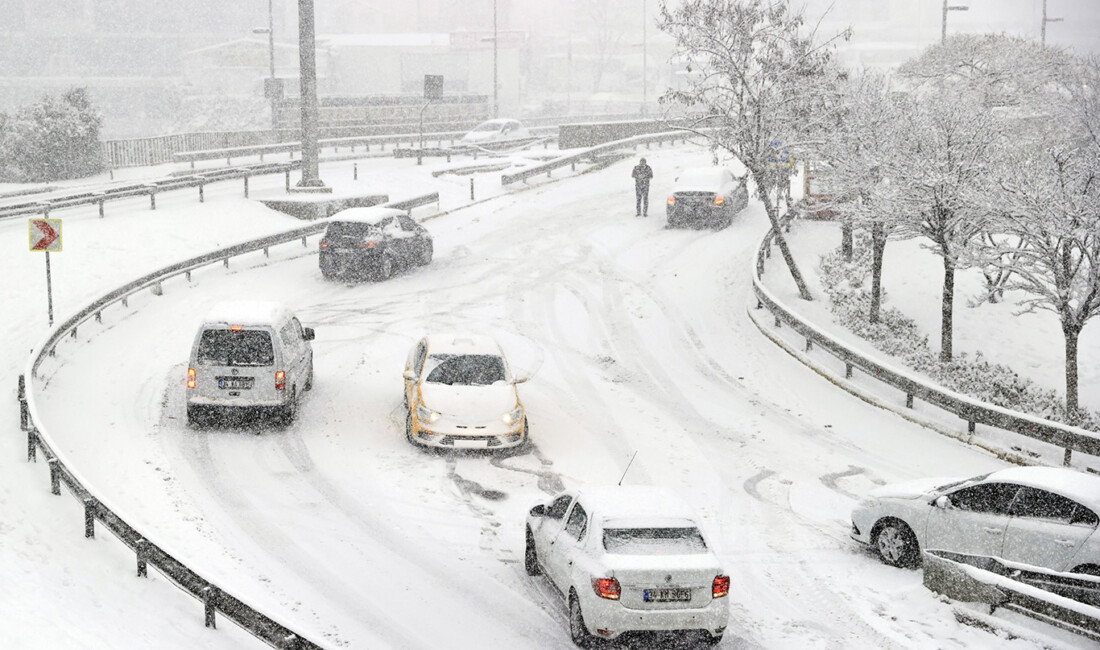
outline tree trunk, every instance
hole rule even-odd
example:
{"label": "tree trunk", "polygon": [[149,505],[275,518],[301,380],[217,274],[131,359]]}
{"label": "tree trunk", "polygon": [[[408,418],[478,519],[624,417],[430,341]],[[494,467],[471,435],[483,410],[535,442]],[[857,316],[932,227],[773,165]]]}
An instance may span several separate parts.
{"label": "tree trunk", "polygon": [[841,224],[841,232],[842,238],[841,245],[842,257],[847,262],[851,262],[853,257],[853,251],[854,247],[853,240],[853,227],[851,221],[844,219]]}
{"label": "tree trunk", "polygon": [[954,277],[955,268],[948,256],[944,254],[944,276],[941,315],[941,349],[940,360],[946,362],[951,361],[953,356],[952,349],[953,317]]}
{"label": "tree trunk", "polygon": [[876,221],[872,227],[872,275],[871,300],[869,318],[869,323],[878,323],[880,319],[881,299],[881,280],[884,252],[887,239],[883,225]]}
{"label": "tree trunk", "polygon": [[[774,239],[780,250],[782,255],[802,298],[807,301],[812,301],[813,297],[806,285],[800,273],[783,235],[779,222],[777,206],[772,202],[770,194],[763,184],[758,182],[758,195],[763,202],[774,233]],[[754,174],[754,178],[763,178],[763,176]]]}
{"label": "tree trunk", "polygon": [[1066,393],[1066,411],[1070,424],[1076,424],[1079,420],[1078,385],[1078,341],[1080,330],[1071,323],[1065,321],[1071,316],[1063,315],[1063,329],[1065,340],[1065,371]]}

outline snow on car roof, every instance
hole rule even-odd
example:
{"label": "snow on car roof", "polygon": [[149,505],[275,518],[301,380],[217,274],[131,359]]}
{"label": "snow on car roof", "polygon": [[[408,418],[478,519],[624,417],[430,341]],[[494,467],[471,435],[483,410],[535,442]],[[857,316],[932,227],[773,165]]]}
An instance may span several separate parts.
{"label": "snow on car roof", "polygon": [[616,486],[589,487],[579,490],[578,495],[593,513],[606,522],[613,521],[618,525],[626,527],[651,526],[673,526],[696,525],[697,516],[694,510],[674,493],[666,488],[655,486]]}
{"label": "snow on car roof", "polygon": [[1027,467],[1012,467],[991,473],[985,481],[1006,481],[1050,491],[1071,499],[1087,506],[1100,515],[1100,476],[1094,476],[1069,468],[1031,466]]}
{"label": "snow on car roof", "polygon": [[274,301],[252,300],[241,300],[239,301],[226,301],[215,304],[207,314],[205,322],[210,323],[224,323],[228,325],[265,325],[275,323],[289,311],[283,304]]}
{"label": "snow on car roof", "polygon": [[375,207],[357,207],[344,209],[334,214],[328,218],[329,222],[337,221],[363,223],[373,225],[377,225],[390,217],[407,214],[404,211],[393,208]]}
{"label": "snow on car roof", "polygon": [[434,334],[427,337],[429,354],[483,354],[502,355],[499,344],[491,336],[463,333],[450,333],[446,334]]}

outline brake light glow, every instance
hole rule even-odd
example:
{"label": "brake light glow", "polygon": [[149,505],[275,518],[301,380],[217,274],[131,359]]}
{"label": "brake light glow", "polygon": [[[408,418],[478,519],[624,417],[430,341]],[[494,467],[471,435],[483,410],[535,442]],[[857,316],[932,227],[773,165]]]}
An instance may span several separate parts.
{"label": "brake light glow", "polygon": [[712,585],[712,598],[718,598],[726,596],[729,592],[730,582],[730,577],[725,575],[719,575],[714,578]]}
{"label": "brake light glow", "polygon": [[322,248],[328,248],[329,246],[329,242],[328,244],[327,240],[322,239],[319,243],[319,247]]}
{"label": "brake light glow", "polygon": [[378,242],[371,240],[360,243],[359,248],[375,248]]}
{"label": "brake light glow", "polygon": [[275,386],[277,390],[285,390],[285,371],[280,370],[275,372],[275,378],[276,384]]}
{"label": "brake light glow", "polygon": [[243,330],[243,326],[235,325],[229,327],[230,331],[241,331]]}
{"label": "brake light glow", "polygon": [[188,368],[187,375],[187,388],[192,389],[196,387],[196,371],[192,368]]}
{"label": "brake light glow", "polygon": [[719,195],[714,198],[714,204],[719,206],[724,205],[725,201],[725,200],[724,196]]}
{"label": "brake light glow", "polygon": [[667,204],[669,205],[673,205],[677,202],[676,201],[674,196],[669,196],[667,200]]}
{"label": "brake light glow", "polygon": [[619,582],[614,578],[597,578],[593,580],[593,587],[597,596],[611,600],[619,600],[621,591]]}

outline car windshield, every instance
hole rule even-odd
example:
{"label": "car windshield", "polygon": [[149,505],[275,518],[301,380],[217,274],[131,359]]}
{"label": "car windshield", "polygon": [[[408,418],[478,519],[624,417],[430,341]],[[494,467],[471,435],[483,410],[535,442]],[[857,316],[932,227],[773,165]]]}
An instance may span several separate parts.
{"label": "car windshield", "polygon": [[677,178],[677,183],[683,185],[693,185],[718,186],[721,181],[721,175],[718,167],[713,169],[687,170]]}
{"label": "car windshield", "polygon": [[326,238],[331,239],[361,239],[373,235],[379,235],[381,232],[380,226],[373,224],[358,222],[333,222],[328,227],[326,234]]}
{"label": "car windshield", "polygon": [[502,358],[494,355],[434,355],[428,360],[437,364],[427,375],[426,379],[427,383],[438,383],[448,385],[489,385],[499,381],[505,381],[505,366]]}
{"label": "car windshield", "polygon": [[498,122],[487,122],[479,125],[472,130],[478,132],[498,131],[502,128],[503,124]]}
{"label": "car windshield", "polygon": [[207,329],[203,332],[197,354],[197,362],[201,364],[229,366],[262,366],[271,365],[274,361],[273,347],[271,337],[267,331],[256,330]]}
{"label": "car windshield", "polygon": [[708,549],[699,530],[694,527],[661,527],[659,528],[606,528],[603,534],[603,546],[608,553],[631,555],[674,555],[704,553]]}

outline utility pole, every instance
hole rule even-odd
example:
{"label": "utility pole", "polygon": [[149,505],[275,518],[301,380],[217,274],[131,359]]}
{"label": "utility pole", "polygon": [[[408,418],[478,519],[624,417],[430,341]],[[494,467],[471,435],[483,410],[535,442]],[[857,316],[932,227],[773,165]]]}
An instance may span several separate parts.
{"label": "utility pole", "polygon": [[946,43],[947,25],[947,15],[949,11],[967,11],[970,7],[961,5],[953,5],[949,6],[948,0],[943,0],[941,36],[941,44]]}
{"label": "utility pole", "polygon": [[318,148],[319,126],[319,106],[317,94],[314,10],[314,0],[298,0],[299,14],[299,43],[300,63],[302,154],[301,178],[295,190],[303,192],[330,192],[331,188],[327,187],[319,177],[319,153]]}
{"label": "utility pole", "polygon": [[1045,45],[1046,31],[1046,26],[1048,22],[1059,22],[1063,21],[1063,18],[1047,18],[1047,0],[1043,0],[1042,11],[1041,44]]}
{"label": "utility pole", "polygon": [[281,91],[277,97],[276,90],[275,59],[274,49],[273,14],[273,0],[268,0],[268,26],[265,28],[253,28],[251,33],[258,34],[265,34],[268,36],[269,54],[269,84],[265,92],[269,98],[271,107],[271,127],[274,132],[277,127],[277,101],[281,96]]}
{"label": "utility pole", "polygon": [[498,118],[498,23],[497,0],[493,0],[493,117]]}
{"label": "utility pole", "polygon": [[641,115],[645,116],[646,112],[647,98],[647,87],[648,85],[647,78],[647,5],[646,0],[643,0],[643,39],[642,43],[643,59],[643,72],[642,83],[643,97],[641,111]]}

